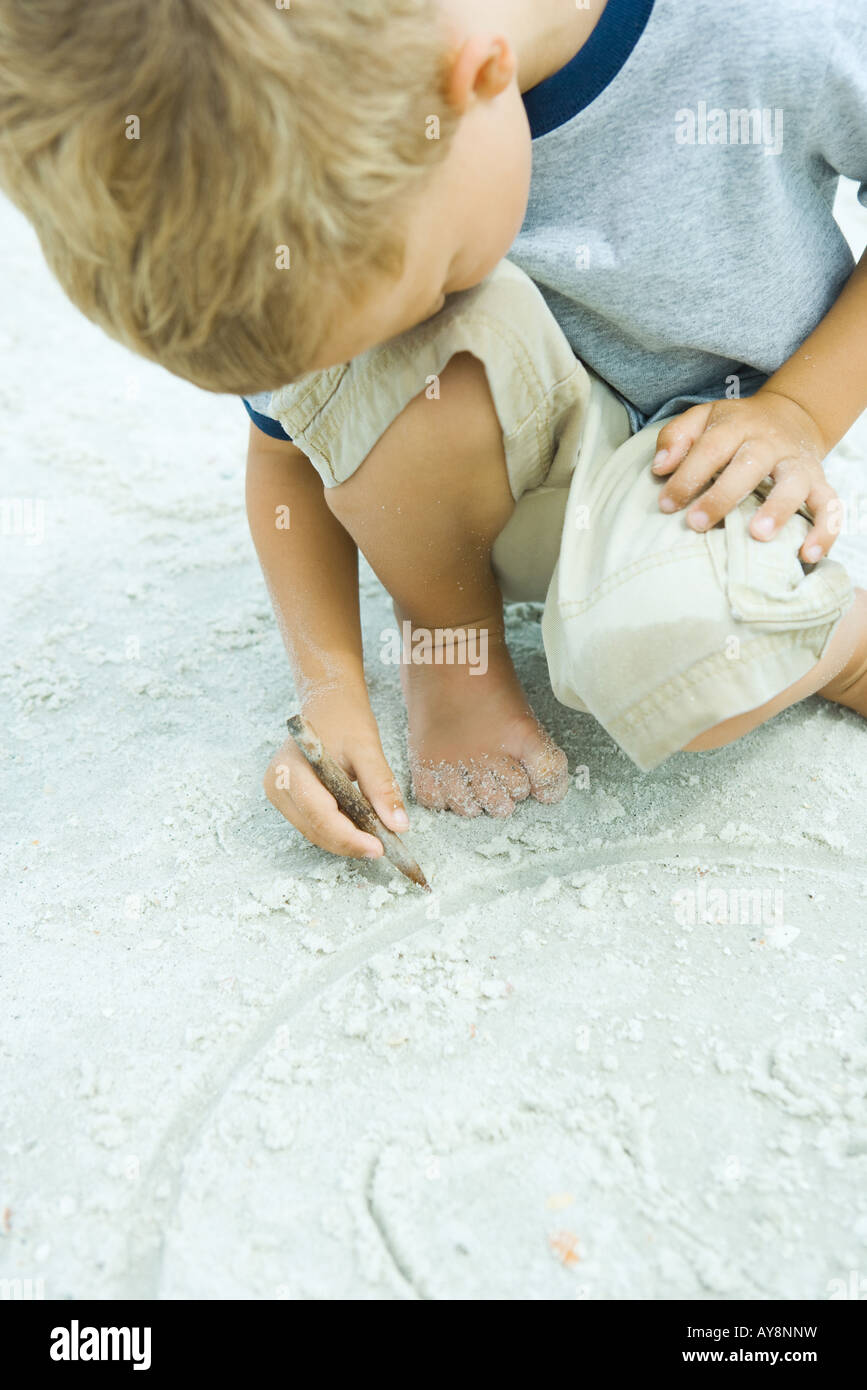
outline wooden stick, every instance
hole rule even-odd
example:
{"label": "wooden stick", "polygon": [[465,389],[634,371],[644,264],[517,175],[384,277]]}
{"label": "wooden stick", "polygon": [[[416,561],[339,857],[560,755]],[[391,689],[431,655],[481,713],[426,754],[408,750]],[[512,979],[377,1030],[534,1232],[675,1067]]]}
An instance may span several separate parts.
{"label": "wooden stick", "polygon": [[323,784],[333,795],[341,811],[361,830],[378,838],[383,845],[385,856],[402,873],[428,892],[432,890],[418,864],[408,853],[399,837],[385,826],[364,794],[328,753],[312,725],[300,715],[295,715],[286,721],[289,731],[300,750]]}

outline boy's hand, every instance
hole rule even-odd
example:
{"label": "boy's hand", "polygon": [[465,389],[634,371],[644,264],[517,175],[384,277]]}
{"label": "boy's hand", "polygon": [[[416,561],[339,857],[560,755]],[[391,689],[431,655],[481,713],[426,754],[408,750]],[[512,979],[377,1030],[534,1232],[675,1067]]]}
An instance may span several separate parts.
{"label": "boy's hand", "polygon": [[[790,398],[764,388],[751,398],[696,405],[661,428],[652,469],[659,476],[669,475],[659,497],[662,511],[674,512],[696,499],[687,516],[688,525],[703,532],[727,514],[769,474],[774,480],[773,489],[750,521],[750,533],[758,540],[769,540],[805,502],[816,518],[798,553],[806,563],[814,563],[829,551],[836,538],[832,504],[838,496],[825,477],[821,462],[828,450],[817,425],[807,411]],[[696,497],[716,473],[720,474],[707,491]]]}
{"label": "boy's hand", "polygon": [[[365,695],[359,699],[341,692],[315,697],[305,703],[302,713],[315,727],[329,753],[359,785],[386,826],[399,835],[410,825],[400,791],[384,756],[375,720]],[[333,796],[321,783],[291,737],[272,758],[263,781],[268,800],[313,844],[335,854],[358,858],[379,858],[383,853],[382,843],[375,837],[358,829],[338,808]]]}

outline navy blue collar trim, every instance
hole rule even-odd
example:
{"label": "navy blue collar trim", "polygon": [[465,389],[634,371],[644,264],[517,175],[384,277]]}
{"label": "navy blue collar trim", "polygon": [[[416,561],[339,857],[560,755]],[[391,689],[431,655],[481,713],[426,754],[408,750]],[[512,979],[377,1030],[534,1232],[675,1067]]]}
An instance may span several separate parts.
{"label": "navy blue collar trim", "polygon": [[628,59],[643,33],[651,14],[654,0],[609,0],[588,40],[565,66],[522,95],[534,140],[564,124],[595,100],[617,75]]}

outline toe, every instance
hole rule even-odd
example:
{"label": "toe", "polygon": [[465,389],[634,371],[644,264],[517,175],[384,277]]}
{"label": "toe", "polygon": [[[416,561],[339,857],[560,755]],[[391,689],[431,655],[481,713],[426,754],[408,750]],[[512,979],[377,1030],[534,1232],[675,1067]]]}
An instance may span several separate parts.
{"label": "toe", "polygon": [[540,751],[534,758],[526,760],[524,764],[530,779],[532,796],[542,803],[550,804],[562,800],[569,787],[568,761],[562,750],[550,740],[546,740]]}
{"label": "toe", "polygon": [[448,808],[462,816],[475,817],[482,814],[482,808],[475,794],[468,769],[462,764],[456,767],[451,767],[441,773]]}
{"label": "toe", "polygon": [[480,767],[475,766],[470,769],[470,782],[472,791],[481,808],[489,814],[496,817],[507,817],[514,811],[515,804],[494,768],[487,766]]}
{"label": "toe", "polygon": [[515,802],[520,802],[531,795],[531,783],[528,774],[518,761],[511,757],[503,757],[493,762],[492,769],[504,786],[511,799]]}
{"label": "toe", "polygon": [[448,798],[447,808],[459,815],[469,818],[474,818],[484,813],[482,808],[468,788]]}
{"label": "toe", "polygon": [[414,798],[418,804],[430,809],[445,810],[448,805],[448,799],[445,787],[437,771],[422,764],[416,764],[412,769],[412,789]]}

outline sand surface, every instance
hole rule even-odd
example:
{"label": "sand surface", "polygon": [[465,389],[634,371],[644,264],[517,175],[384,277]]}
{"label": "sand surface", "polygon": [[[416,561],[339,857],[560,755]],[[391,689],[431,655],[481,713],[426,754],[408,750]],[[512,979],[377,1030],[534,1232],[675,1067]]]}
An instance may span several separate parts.
{"label": "sand surface", "polygon": [[[2,498],[27,499],[33,533],[1,536],[5,594],[0,655],[3,885],[0,991],[0,1280],[28,1281],[47,1297],[442,1298],[825,1298],[854,1272],[867,1277],[867,860],[867,731],[857,717],[813,698],[728,750],[676,757],[654,774],[641,775],[591,720],[559,706],[548,691],[536,606],[511,609],[509,626],[520,673],[540,715],[588,779],[556,807],[525,805],[506,823],[412,810],[410,844],[437,891],[429,900],[382,865],[348,864],[309,847],[265,802],[260,779],[295,703],[280,642],[246,527],[242,497],[246,420],[238,403],[203,394],[126,354],[73,311],[45,271],[32,231],[5,203],[0,208]],[[363,605],[371,690],[387,754],[406,787],[403,714],[394,667],[376,661],[389,601],[365,567]],[[834,551],[867,584],[867,416],[838,450],[828,472],[862,519]],[[867,228],[848,191],[844,223],[860,251]]]}

